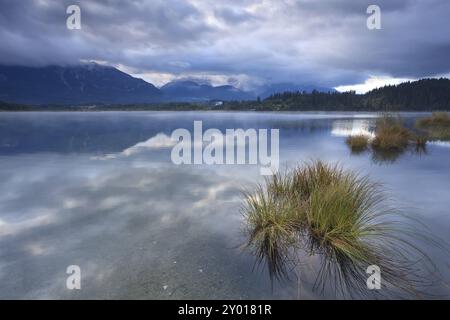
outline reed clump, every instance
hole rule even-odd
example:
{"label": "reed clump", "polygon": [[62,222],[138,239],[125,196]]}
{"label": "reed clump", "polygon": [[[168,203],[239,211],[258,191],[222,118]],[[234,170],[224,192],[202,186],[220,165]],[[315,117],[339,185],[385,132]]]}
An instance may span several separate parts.
{"label": "reed clump", "polygon": [[449,113],[445,112],[433,112],[431,116],[417,120],[416,127],[420,129],[425,131],[429,138],[429,140],[437,140],[450,141],[450,117]]}
{"label": "reed clump", "polygon": [[[395,162],[410,146],[414,147],[413,151],[419,154],[426,153],[426,146],[429,140],[439,135],[441,137],[444,135],[440,132],[434,133],[409,129],[400,117],[396,117],[390,114],[385,114],[376,120],[374,133],[374,137],[363,135],[349,136],[346,141],[353,154],[363,153],[370,145],[373,155],[372,159],[376,162]],[[447,134],[450,138],[450,129]]]}
{"label": "reed clump", "polygon": [[346,170],[339,166],[327,164],[321,161],[315,161],[305,164],[283,174],[278,174],[266,180],[265,184],[258,186],[255,192],[247,192],[243,212],[248,240],[246,247],[251,248],[257,258],[257,262],[266,264],[271,278],[288,279],[290,270],[295,270],[299,265],[298,257],[300,251],[311,256],[318,255],[321,259],[321,266],[317,275],[315,287],[323,290],[326,284],[334,284],[334,289],[344,294],[363,296],[368,293],[366,285],[366,268],[370,265],[377,265],[384,271],[383,282],[402,291],[412,292],[414,277],[413,262],[407,260],[409,253],[418,249],[405,239],[408,232],[397,224],[399,214],[387,206],[379,184],[372,182],[368,177]]}
{"label": "reed clump", "polygon": [[430,127],[450,127],[450,116],[448,112],[433,112],[431,116],[429,117],[422,118],[418,120],[417,121],[417,126],[425,128]]}
{"label": "reed clump", "polygon": [[347,145],[351,148],[352,152],[361,152],[367,149],[369,144],[369,141],[370,137],[366,135],[357,135],[349,136],[346,141]]}
{"label": "reed clump", "polygon": [[372,142],[372,147],[375,148],[385,150],[400,150],[405,149],[408,145],[412,136],[412,134],[404,125],[400,118],[395,118],[391,116],[384,116],[378,119],[377,118],[375,133],[375,137]]}

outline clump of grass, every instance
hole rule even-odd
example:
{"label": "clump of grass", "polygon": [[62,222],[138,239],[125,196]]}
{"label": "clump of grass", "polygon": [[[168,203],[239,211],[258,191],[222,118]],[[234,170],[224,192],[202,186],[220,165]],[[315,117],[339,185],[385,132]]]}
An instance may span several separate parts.
{"label": "clump of grass", "polygon": [[247,230],[249,238],[248,242],[255,250],[255,254],[259,263],[266,261],[270,276],[279,279],[287,277],[288,273],[286,267],[289,262],[288,260],[290,247],[295,244],[295,233],[297,220],[296,215],[297,213],[288,201],[283,200],[284,195],[276,193],[282,189],[277,189],[275,177],[266,190],[260,186],[253,194],[248,194],[246,198],[246,219],[248,227]]}
{"label": "clump of grass", "polygon": [[375,137],[372,142],[372,147],[377,149],[388,150],[401,150],[407,147],[409,142],[412,135],[410,131],[406,128],[400,118],[395,118],[389,115],[385,115],[377,120],[376,124]]}
{"label": "clump of grass", "polygon": [[300,263],[297,259],[299,251],[312,255],[319,255],[322,261],[314,287],[323,290],[326,284],[331,285],[343,295],[347,294],[364,296],[368,293],[366,285],[366,268],[370,265],[378,265],[383,271],[383,280],[385,284],[406,292],[413,292],[416,273],[413,264],[417,261],[410,261],[406,258],[423,254],[406,240],[406,227],[397,227],[399,214],[387,207],[379,184],[370,181],[369,177],[361,176],[352,171],[347,171],[336,165],[329,165],[317,160],[282,174],[278,174],[267,180],[263,186],[258,186],[255,193],[247,193],[246,201],[243,209],[248,237],[247,247],[252,248],[259,263],[266,262],[271,279],[289,279],[289,270],[295,270]]}
{"label": "clump of grass", "polygon": [[450,116],[448,112],[433,112],[431,116],[427,117],[417,120],[417,126],[420,127],[424,128],[431,127],[450,127]]}
{"label": "clump of grass", "polygon": [[435,128],[429,128],[426,130],[429,138],[429,140],[436,141],[450,141],[450,127],[439,127]]}
{"label": "clump of grass", "polygon": [[450,115],[446,112],[433,112],[431,116],[417,120],[416,125],[419,129],[425,130],[430,140],[439,140],[450,141]]}
{"label": "clump of grass", "polygon": [[426,153],[426,145],[429,139],[429,134],[424,134],[412,131],[405,126],[404,123],[400,117],[395,117],[389,114],[386,114],[376,120],[375,135],[373,139],[369,139],[369,137],[351,136],[346,140],[347,144],[351,149],[352,153],[358,153],[363,152],[369,144],[373,153],[372,158],[376,163],[392,162],[396,161],[408,148],[410,146],[415,146],[416,153],[421,154]]}
{"label": "clump of grass", "polygon": [[347,145],[351,148],[352,152],[354,152],[358,153],[363,151],[367,149],[369,142],[369,137],[366,135],[352,135],[354,136],[349,136],[346,141]]}

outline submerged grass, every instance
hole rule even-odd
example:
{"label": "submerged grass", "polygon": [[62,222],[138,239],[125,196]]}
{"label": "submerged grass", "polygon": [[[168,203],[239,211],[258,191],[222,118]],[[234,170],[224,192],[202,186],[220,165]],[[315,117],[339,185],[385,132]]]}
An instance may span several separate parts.
{"label": "submerged grass", "polygon": [[369,178],[320,161],[314,161],[282,174],[278,174],[269,179],[253,193],[247,193],[243,213],[245,218],[248,237],[247,247],[252,249],[257,258],[257,263],[266,263],[271,279],[288,279],[290,270],[296,269],[301,264],[298,260],[300,251],[312,256],[318,255],[321,259],[321,265],[314,288],[322,291],[329,285],[340,295],[364,296],[369,294],[366,284],[366,268],[370,265],[377,265],[382,271],[384,285],[402,292],[415,293],[414,287],[420,281],[410,257],[419,257],[422,261],[426,261],[426,255],[408,241],[407,237],[413,234],[404,222],[399,226],[399,214],[385,205],[385,199],[378,184],[371,182]]}

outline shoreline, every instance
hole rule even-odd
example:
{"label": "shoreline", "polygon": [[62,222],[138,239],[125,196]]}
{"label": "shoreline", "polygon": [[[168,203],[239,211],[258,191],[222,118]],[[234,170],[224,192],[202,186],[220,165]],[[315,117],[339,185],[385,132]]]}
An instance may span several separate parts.
{"label": "shoreline", "polygon": [[51,112],[86,113],[118,112],[196,112],[219,113],[275,113],[280,114],[319,113],[329,114],[338,113],[366,113],[370,114],[393,113],[404,113],[427,114],[437,111],[442,111],[446,112],[449,110],[440,110],[438,109],[433,111],[423,110],[355,110],[351,109],[345,110],[323,110],[319,109],[315,110],[250,110],[241,109],[243,110],[219,109],[187,109],[183,110],[171,109],[109,109],[111,108],[105,109],[68,109],[67,108],[61,109],[56,108],[54,109],[41,109],[37,106],[36,109],[20,110],[6,110],[0,109],[0,113],[34,113]]}

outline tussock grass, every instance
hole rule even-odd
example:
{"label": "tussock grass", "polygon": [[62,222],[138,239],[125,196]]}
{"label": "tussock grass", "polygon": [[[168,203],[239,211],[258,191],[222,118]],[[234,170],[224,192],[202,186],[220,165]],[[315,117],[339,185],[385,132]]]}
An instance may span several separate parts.
{"label": "tussock grass", "polygon": [[427,131],[427,135],[428,133],[429,140],[436,141],[450,141],[450,127],[448,128],[429,128]]}
{"label": "tussock grass", "polygon": [[[369,144],[371,148],[373,161],[377,163],[394,162],[411,146],[416,147],[412,150],[417,154],[422,154],[426,153],[426,145],[433,135],[430,130],[426,133],[408,129],[404,124],[403,120],[399,117],[395,117],[389,114],[385,114],[376,120],[375,131],[375,136],[372,140],[365,136],[349,136],[346,142],[353,154],[357,154],[366,150]],[[434,137],[438,136],[442,137],[443,133],[436,133]],[[450,130],[447,131],[449,138],[450,136]]]}
{"label": "tussock grass", "polygon": [[437,140],[450,141],[450,115],[446,112],[433,112],[431,116],[417,120],[416,127],[420,129],[425,130],[430,140]]}
{"label": "tussock grass", "polygon": [[372,142],[372,147],[377,149],[388,150],[395,150],[393,149],[401,150],[406,148],[412,136],[411,132],[406,128],[400,118],[395,118],[389,115],[385,115],[377,120],[376,124],[375,137]]}
{"label": "tussock grass", "polygon": [[265,184],[258,186],[254,193],[247,192],[243,212],[248,240],[246,246],[256,254],[258,264],[266,263],[271,279],[289,279],[289,273],[300,265],[298,259],[300,251],[312,256],[318,255],[321,259],[321,266],[316,278],[315,289],[323,290],[327,286],[332,286],[335,291],[344,296],[364,296],[369,294],[366,284],[366,268],[370,265],[378,265],[383,271],[383,282],[386,287],[392,287],[401,292],[415,293],[414,287],[420,280],[411,257],[418,257],[422,261],[426,260],[426,255],[408,241],[407,237],[414,233],[405,224],[399,213],[385,205],[386,199],[377,183],[371,182],[369,178],[335,165],[330,165],[320,161],[314,161],[282,174],[278,174],[266,180]]}
{"label": "tussock grass", "polygon": [[295,235],[297,228],[296,224],[298,220],[296,216],[297,212],[291,205],[289,201],[281,200],[285,195],[277,194],[278,186],[274,186],[275,181],[274,179],[269,187],[271,190],[258,187],[254,193],[247,196],[246,220],[248,225],[249,245],[253,246],[257,260],[260,263],[266,260],[269,274],[279,279],[287,277],[286,265],[290,262],[287,259],[289,255],[289,251],[291,246],[295,245],[296,240]]}
{"label": "tussock grass", "polygon": [[431,116],[417,120],[416,124],[419,127],[425,128],[430,127],[450,127],[450,117],[449,113],[445,112],[433,112]]}
{"label": "tussock grass", "polygon": [[369,144],[369,137],[365,135],[352,135],[354,136],[349,136],[346,141],[347,145],[351,148],[352,152],[361,152],[367,149],[367,148]]}

